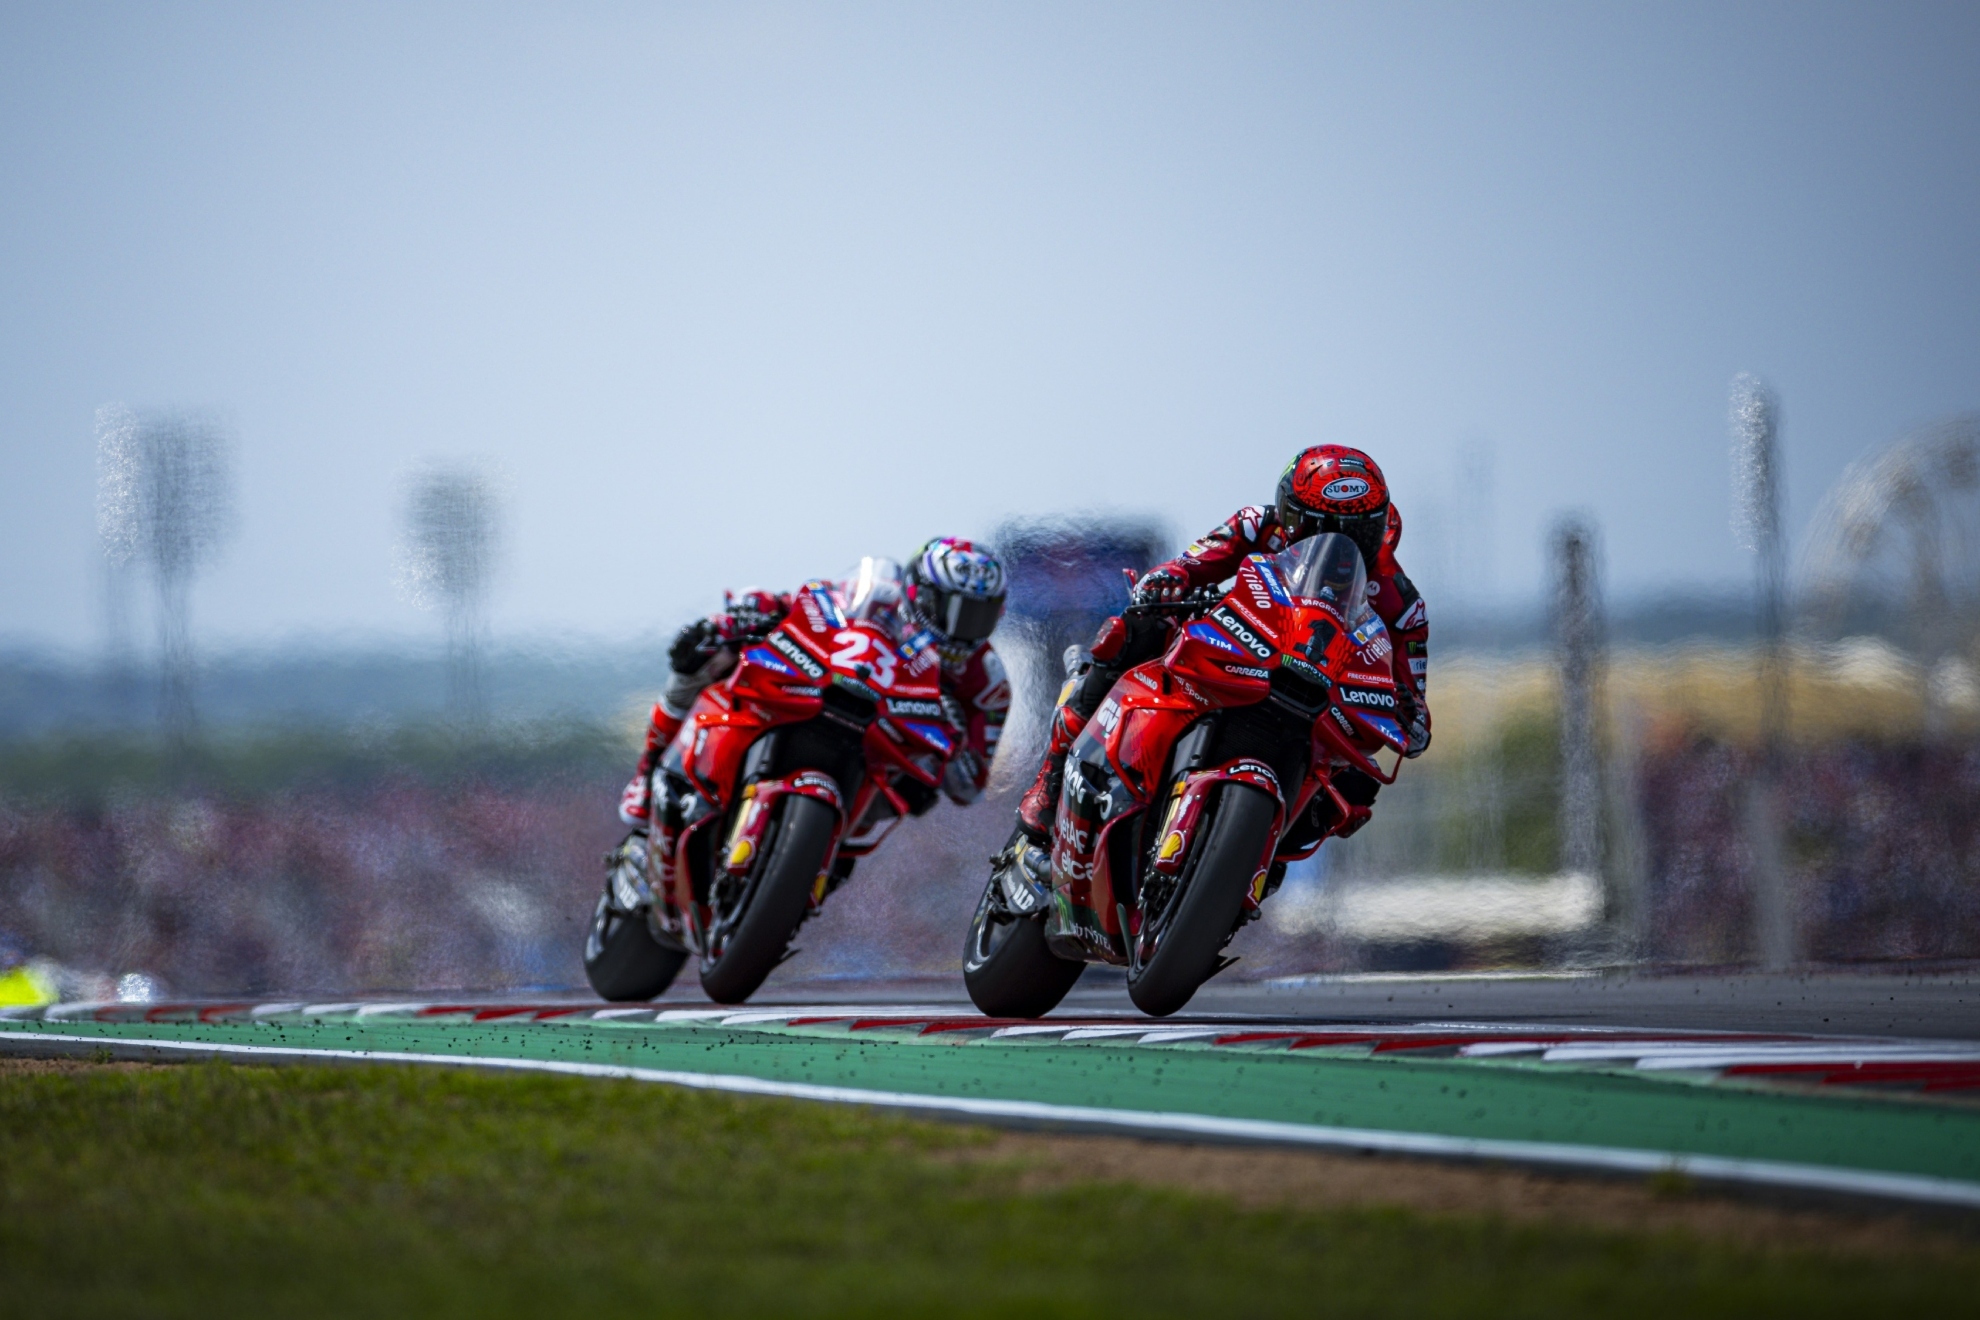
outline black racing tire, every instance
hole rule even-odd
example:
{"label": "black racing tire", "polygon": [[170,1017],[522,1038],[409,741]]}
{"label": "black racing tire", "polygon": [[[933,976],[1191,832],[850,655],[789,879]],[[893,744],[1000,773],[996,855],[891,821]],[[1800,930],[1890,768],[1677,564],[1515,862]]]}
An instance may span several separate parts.
{"label": "black racing tire", "polygon": [[601,894],[588,934],[584,959],[586,976],[596,994],[610,1002],[635,1002],[653,999],[669,987],[686,961],[687,950],[661,943],[654,938],[644,912],[624,913],[612,907],[608,895]]}
{"label": "black racing tire", "polygon": [[1177,889],[1158,913],[1142,912],[1143,930],[1159,921],[1154,952],[1129,972],[1128,993],[1136,1007],[1152,1016],[1168,1016],[1183,1008],[1217,968],[1222,949],[1238,923],[1245,895],[1267,846],[1278,804],[1271,795],[1245,784],[1229,781],[1219,789],[1211,823],[1182,872]]}
{"label": "black racing tire", "polygon": [[970,926],[964,952],[964,981],[972,1002],[987,1016],[1002,1018],[1038,1018],[1058,1005],[1082,974],[1087,964],[1060,958],[1046,945],[1043,915],[1020,916],[1006,911],[997,890],[998,878],[993,871]]}
{"label": "black racing tire", "polygon": [[794,793],[785,796],[775,828],[776,833],[745,894],[743,912],[714,958],[703,956],[699,977],[704,991],[715,1003],[740,1004],[756,991],[779,962],[808,909],[810,895],[832,843],[837,817],[832,807],[818,799]]}

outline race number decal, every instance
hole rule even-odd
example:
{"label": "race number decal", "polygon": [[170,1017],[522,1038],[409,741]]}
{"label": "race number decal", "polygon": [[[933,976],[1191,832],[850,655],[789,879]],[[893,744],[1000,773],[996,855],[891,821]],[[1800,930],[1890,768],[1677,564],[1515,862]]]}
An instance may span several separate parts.
{"label": "race number decal", "polygon": [[873,682],[882,688],[890,688],[893,684],[896,672],[897,658],[891,649],[864,632],[850,629],[835,634],[834,644],[839,647],[830,657],[833,667],[849,669],[863,663],[869,666]]}

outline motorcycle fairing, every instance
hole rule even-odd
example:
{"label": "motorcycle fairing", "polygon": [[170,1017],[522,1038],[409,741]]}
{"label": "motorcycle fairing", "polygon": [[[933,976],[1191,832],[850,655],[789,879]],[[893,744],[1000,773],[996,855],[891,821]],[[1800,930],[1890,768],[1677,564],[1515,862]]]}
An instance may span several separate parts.
{"label": "motorcycle fairing", "polygon": [[[1122,825],[1148,811],[1171,771],[1177,744],[1206,712],[1254,706],[1270,698],[1312,725],[1303,780],[1285,784],[1263,760],[1243,756],[1185,774],[1170,791],[1155,833],[1155,867],[1177,868],[1189,854],[1207,800],[1220,783],[1244,782],[1274,796],[1275,822],[1245,898],[1246,909],[1258,909],[1273,862],[1308,856],[1327,837],[1358,828],[1370,812],[1345,801],[1331,782],[1336,769],[1350,765],[1388,783],[1396,776],[1373,756],[1380,749],[1400,750],[1405,740],[1398,722],[1387,715],[1396,708],[1394,675],[1382,661],[1389,655],[1386,626],[1365,606],[1358,575],[1346,601],[1295,592],[1272,557],[1253,555],[1241,565],[1229,590],[1213,608],[1177,627],[1162,657],[1130,670],[1117,681],[1071,747],[1050,849],[1053,892],[1046,937],[1064,955],[1127,962],[1118,912],[1133,905],[1135,877],[1114,875]],[[1333,823],[1318,840],[1276,853],[1287,824],[1323,793],[1333,809]]]}

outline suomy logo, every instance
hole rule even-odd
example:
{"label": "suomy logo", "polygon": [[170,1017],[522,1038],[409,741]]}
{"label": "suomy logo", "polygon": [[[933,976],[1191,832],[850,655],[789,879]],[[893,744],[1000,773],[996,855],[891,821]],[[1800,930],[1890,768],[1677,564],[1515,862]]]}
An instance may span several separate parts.
{"label": "suomy logo", "polygon": [[1367,494],[1370,489],[1370,484],[1367,480],[1357,477],[1342,477],[1328,483],[1322,490],[1322,497],[1331,500],[1356,500]]}
{"label": "suomy logo", "polygon": [[1209,614],[1209,619],[1224,629],[1254,655],[1261,659],[1268,659],[1275,653],[1274,648],[1265,642],[1233,612],[1220,605]]}

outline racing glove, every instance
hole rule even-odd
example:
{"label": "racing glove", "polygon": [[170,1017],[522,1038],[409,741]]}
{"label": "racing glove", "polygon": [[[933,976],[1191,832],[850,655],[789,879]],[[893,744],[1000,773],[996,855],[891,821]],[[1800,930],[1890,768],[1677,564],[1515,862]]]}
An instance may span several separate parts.
{"label": "racing glove", "polygon": [[682,628],[670,646],[668,653],[669,663],[675,673],[686,675],[698,673],[725,643],[722,630],[715,621],[705,618],[694,621]]}
{"label": "racing glove", "polygon": [[1427,749],[1431,741],[1429,713],[1423,701],[1402,687],[1397,694],[1403,698],[1400,712],[1407,739],[1403,754],[1407,758],[1417,758]]}
{"label": "racing glove", "polygon": [[728,627],[725,631],[729,638],[760,637],[768,633],[784,616],[786,609],[775,595],[756,589],[751,589],[729,597],[726,603]]}
{"label": "racing glove", "polygon": [[1188,591],[1188,583],[1183,574],[1172,565],[1164,564],[1152,569],[1137,581],[1131,593],[1131,604],[1137,606],[1175,602]]}

